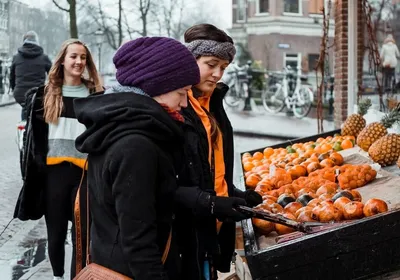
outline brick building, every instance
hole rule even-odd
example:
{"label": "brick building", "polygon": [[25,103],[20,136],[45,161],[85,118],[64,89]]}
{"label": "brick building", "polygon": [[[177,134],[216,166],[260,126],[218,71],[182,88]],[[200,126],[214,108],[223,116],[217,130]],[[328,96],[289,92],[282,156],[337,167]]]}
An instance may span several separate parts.
{"label": "brick building", "polygon": [[[229,31],[236,42],[240,43],[248,49],[252,55],[253,59],[262,61],[264,67],[273,71],[280,71],[284,66],[289,65],[296,67],[301,67],[304,72],[313,72],[319,55],[321,41],[322,29],[322,16],[321,9],[327,0],[232,0],[232,27]],[[333,41],[335,24],[333,18],[333,8],[331,12],[330,30],[329,34],[331,43]],[[330,70],[333,71],[333,49],[330,50]]]}

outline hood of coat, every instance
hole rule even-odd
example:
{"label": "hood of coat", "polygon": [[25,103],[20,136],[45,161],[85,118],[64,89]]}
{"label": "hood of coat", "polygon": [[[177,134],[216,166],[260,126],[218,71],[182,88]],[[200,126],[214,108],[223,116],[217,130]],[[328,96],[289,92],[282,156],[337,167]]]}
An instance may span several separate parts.
{"label": "hood of coat", "polygon": [[18,52],[24,57],[28,58],[32,58],[37,57],[43,54],[43,48],[40,46],[33,44],[29,43],[25,43],[22,47],[18,48]]}
{"label": "hood of coat", "polygon": [[172,145],[181,145],[183,141],[183,133],[179,124],[166,111],[163,107],[152,98],[130,92],[116,93],[90,96],[86,98],[74,99],[74,106],[77,120],[86,126],[86,131],[79,136],[76,140],[76,147],[80,152],[96,154],[101,153],[117,141],[123,137],[130,134],[140,134],[144,135],[160,145],[168,147]]}

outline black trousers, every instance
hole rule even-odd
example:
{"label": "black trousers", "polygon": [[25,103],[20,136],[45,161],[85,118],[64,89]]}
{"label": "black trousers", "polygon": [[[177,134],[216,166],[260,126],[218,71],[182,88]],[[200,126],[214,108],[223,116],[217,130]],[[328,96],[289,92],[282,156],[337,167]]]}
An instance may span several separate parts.
{"label": "black trousers", "polygon": [[[82,169],[68,162],[64,162],[57,165],[48,165],[47,182],[45,196],[46,209],[45,210],[45,219],[47,228],[48,244],[48,253],[54,276],[64,276],[65,244],[68,227],[68,221],[72,221],[72,234],[73,251],[71,265],[71,279],[76,275],[76,243],[74,217],[74,205],[77,192],[82,174]],[[82,267],[85,267],[86,249],[86,204],[87,184],[86,173],[80,192],[80,200],[82,236],[82,246],[83,250]]]}
{"label": "black trousers", "polygon": [[383,82],[384,90],[391,90],[394,85],[396,84],[395,77],[395,68],[388,67],[384,67],[382,70],[383,74]]}

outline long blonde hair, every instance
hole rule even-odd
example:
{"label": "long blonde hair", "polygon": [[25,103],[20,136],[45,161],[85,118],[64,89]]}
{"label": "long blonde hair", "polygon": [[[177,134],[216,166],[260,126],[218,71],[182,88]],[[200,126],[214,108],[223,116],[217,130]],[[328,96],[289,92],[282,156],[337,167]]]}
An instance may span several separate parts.
{"label": "long blonde hair", "polygon": [[48,81],[45,87],[43,104],[44,108],[44,118],[47,123],[57,123],[60,116],[63,110],[62,89],[64,78],[64,69],[62,64],[64,61],[67,51],[68,46],[75,44],[84,46],[86,53],[86,67],[87,77],[82,76],[82,81],[89,90],[90,94],[94,93],[102,90],[100,79],[94,62],[91,53],[85,44],[81,41],[77,39],[67,39],[62,45],[61,49],[57,55],[56,59],[49,72]]}

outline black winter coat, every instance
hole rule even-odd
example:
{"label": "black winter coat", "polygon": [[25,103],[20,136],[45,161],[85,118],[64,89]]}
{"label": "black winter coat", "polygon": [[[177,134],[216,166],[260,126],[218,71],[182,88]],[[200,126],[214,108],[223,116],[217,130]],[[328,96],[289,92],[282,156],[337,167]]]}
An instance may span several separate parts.
{"label": "black winter coat", "polygon": [[[188,107],[182,110],[185,120],[184,128],[185,140],[184,150],[185,154],[185,162],[184,167],[179,176],[179,188],[175,196],[178,206],[176,213],[176,219],[179,237],[179,243],[183,261],[182,268],[185,272],[186,279],[201,279],[205,252],[211,257],[214,267],[223,273],[229,271],[235,244],[235,222],[224,222],[218,235],[216,231],[216,218],[211,215],[208,197],[215,194],[213,180],[208,159],[208,145],[207,134],[201,121],[189,102]],[[228,89],[226,85],[220,83],[212,94],[210,102],[210,112],[218,122],[223,138],[225,169],[225,179],[227,183],[229,196],[243,197],[244,193],[233,185],[233,174],[234,154],[233,133],[231,124],[223,107],[223,99]]]}
{"label": "black winter coat", "polygon": [[13,58],[10,73],[10,86],[14,93],[14,97],[19,104],[24,103],[25,99],[25,95],[28,90],[34,87],[38,87],[44,85],[46,77],[46,73],[48,73],[52,65],[52,64],[48,56],[43,53],[43,48],[37,45],[29,43],[26,43],[18,49],[18,53]]}
{"label": "black winter coat", "polygon": [[26,99],[26,103],[28,115],[24,135],[24,142],[22,164],[23,172],[23,185],[18,198],[14,213],[14,218],[18,218],[23,221],[28,220],[36,220],[41,218],[44,214],[44,191],[46,183],[46,160],[48,148],[48,124],[44,121],[43,114],[43,104],[44,86],[37,88],[33,88],[27,92]]}
{"label": "black winter coat", "polygon": [[76,141],[76,146],[79,151],[89,154],[88,159],[89,205],[92,219],[91,232],[91,250],[93,262],[104,266],[137,280],[179,279],[179,257],[176,250],[176,237],[172,236],[172,244],[165,267],[160,261],[171,229],[173,218],[173,195],[177,188],[176,171],[179,166],[183,137],[181,129],[175,120],[152,98],[128,92],[129,93],[114,93],[74,100],[74,105],[78,120],[88,128]]}

